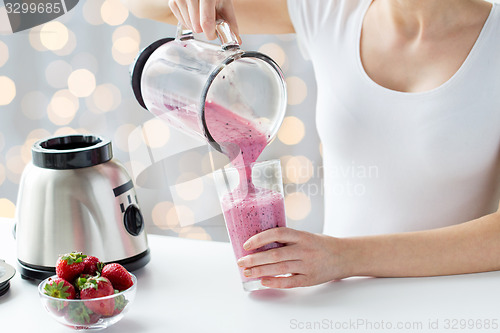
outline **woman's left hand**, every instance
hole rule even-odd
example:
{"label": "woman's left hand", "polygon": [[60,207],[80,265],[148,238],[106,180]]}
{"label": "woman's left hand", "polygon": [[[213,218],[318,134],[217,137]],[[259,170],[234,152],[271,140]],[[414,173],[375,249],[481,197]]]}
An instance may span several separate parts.
{"label": "woman's left hand", "polygon": [[[251,278],[262,278],[262,284],[267,287],[278,288],[289,288],[310,286],[350,276],[348,269],[348,261],[342,248],[342,240],[332,237],[300,231],[289,228],[274,228],[262,232],[250,238],[244,245],[244,249],[248,251],[257,249],[267,244],[278,242],[284,244],[285,246],[245,256],[238,260],[238,265],[245,268],[244,275]],[[289,274],[284,277],[275,277],[284,274]]]}

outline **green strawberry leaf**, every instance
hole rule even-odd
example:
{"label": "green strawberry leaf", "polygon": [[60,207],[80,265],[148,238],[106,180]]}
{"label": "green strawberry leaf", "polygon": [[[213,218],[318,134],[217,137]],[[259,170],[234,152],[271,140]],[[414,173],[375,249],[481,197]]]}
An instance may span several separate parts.
{"label": "green strawberry leaf", "polygon": [[[129,301],[122,295],[121,295],[115,298],[115,308],[113,309],[117,310],[122,311],[128,303]],[[118,290],[115,290],[115,294],[119,292]]]}
{"label": "green strawberry leaf", "polygon": [[75,283],[75,284],[79,290],[82,290],[84,287],[88,279],[82,276],[81,276],[79,277],[78,277]]}
{"label": "green strawberry leaf", "polygon": [[98,284],[97,279],[93,278],[88,278],[90,279],[86,279],[86,281],[82,286],[80,290],[88,289],[89,288],[93,288],[97,290],[98,288]]}
{"label": "green strawberry leaf", "polygon": [[71,265],[75,263],[80,263],[84,261],[82,260],[88,256],[85,255],[81,252],[70,252],[72,253],[65,254],[61,256],[61,259],[65,261],[66,261],[67,265]]}
{"label": "green strawberry leaf", "polygon": [[100,275],[102,272],[102,270],[105,265],[106,264],[102,262],[98,262],[100,263],[97,263],[97,273]]}
{"label": "green strawberry leaf", "polygon": [[49,284],[49,283],[45,284],[44,291],[45,294],[52,297],[64,299],[68,299],[70,295],[69,291],[68,293],[69,286],[64,286],[64,282],[60,281],[62,282]]}
{"label": "green strawberry leaf", "polygon": [[93,312],[84,305],[83,303],[79,302],[75,302],[70,304],[68,311],[67,317],[72,323],[79,324],[89,324],[90,322],[90,316]]}

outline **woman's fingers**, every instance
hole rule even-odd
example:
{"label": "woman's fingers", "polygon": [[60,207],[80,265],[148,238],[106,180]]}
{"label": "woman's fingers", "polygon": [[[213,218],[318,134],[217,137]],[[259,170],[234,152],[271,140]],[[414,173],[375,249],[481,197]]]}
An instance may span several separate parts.
{"label": "woman's fingers", "polygon": [[289,245],[282,247],[276,248],[256,253],[240,258],[237,262],[240,267],[251,267],[273,263],[292,260],[298,260],[301,258],[300,249],[293,245]]}
{"label": "woman's fingers", "polygon": [[261,280],[261,282],[264,286],[272,288],[289,288],[302,287],[311,285],[307,276],[302,274],[297,274],[287,277],[266,277]]}
{"label": "woman's fingers", "polygon": [[243,267],[250,267],[269,264],[278,262],[282,261],[293,260],[301,260],[300,249],[293,245],[287,245],[289,246],[280,247],[273,249],[256,253],[243,257],[238,260],[238,266]]}
{"label": "woman's fingers", "polygon": [[216,20],[220,18],[224,19],[228,23],[240,42],[239,32],[234,9],[233,4],[231,0],[169,0],[169,6],[172,12],[184,27],[192,30],[197,33],[204,32],[208,39],[211,40],[217,38],[215,29]]}
{"label": "woman's fingers", "polygon": [[200,1],[198,0],[188,0],[187,3],[187,7],[191,23],[192,30],[197,33],[199,33],[203,32],[202,29],[200,22]]}
{"label": "woman's fingers", "polygon": [[301,238],[299,237],[305,237],[300,233],[293,229],[284,227],[274,228],[266,230],[253,236],[246,241],[243,246],[246,251],[257,249],[265,245],[275,242],[284,243],[284,244],[295,243]]}
{"label": "woman's fingers", "polygon": [[185,2],[182,2],[174,0],[170,0],[169,3],[169,7],[183,27],[192,30],[192,26],[188,8]]}
{"label": "woman's fingers", "polygon": [[216,38],[215,28],[216,18],[216,0],[201,0],[199,8],[200,16],[200,24],[203,31],[206,34],[207,38],[211,40]]}
{"label": "woman's fingers", "polygon": [[188,27],[188,25],[184,19],[184,18],[176,1],[174,0],[169,0],[169,5],[170,9],[179,22],[185,27]]}
{"label": "woman's fingers", "polygon": [[226,1],[222,7],[218,8],[217,8],[218,18],[222,18],[223,19],[228,23],[231,28],[232,32],[236,35],[240,44],[241,44],[241,39],[239,35],[239,30],[236,18],[235,10],[234,9],[233,2],[231,1]]}
{"label": "woman's fingers", "polygon": [[274,276],[288,274],[303,274],[303,265],[302,261],[298,260],[292,260],[290,261],[284,261],[273,264],[258,266],[247,268],[242,273],[247,277],[254,278]]}

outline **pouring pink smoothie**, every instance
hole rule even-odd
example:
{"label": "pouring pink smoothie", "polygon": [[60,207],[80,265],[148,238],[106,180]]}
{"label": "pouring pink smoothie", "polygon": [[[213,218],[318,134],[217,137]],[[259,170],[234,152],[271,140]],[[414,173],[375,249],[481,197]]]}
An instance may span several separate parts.
{"label": "pouring pink smoothie", "polygon": [[[267,144],[267,135],[258,129],[254,124],[242,117],[218,105],[211,103],[205,103],[205,109],[207,126],[212,136],[220,145],[223,151],[230,159],[233,166],[239,170],[240,183],[237,188],[222,198],[221,203],[230,239],[237,259],[249,254],[281,246],[277,243],[270,244],[253,251],[247,251],[243,249],[243,245],[250,237],[267,229],[286,226],[283,195],[279,192],[254,186],[252,179],[252,171],[251,164],[255,162]],[[240,273],[243,281],[255,280],[244,276],[240,267]]]}
{"label": "pouring pink smoothie", "polygon": [[[269,228],[285,225],[284,208],[282,193],[281,171],[278,162],[255,163],[255,170],[271,167],[277,176],[266,179],[257,178],[252,181],[252,169],[250,165],[255,162],[272,137],[276,134],[283,120],[287,104],[287,93],[284,75],[276,62],[266,55],[255,51],[246,51],[239,48],[238,40],[226,22],[219,20],[216,24],[221,46],[198,40],[196,36],[179,24],[176,39],[160,39],[141,51],[131,67],[131,81],[134,94],[139,104],[177,129],[207,142],[228,156],[233,166],[238,169],[240,182],[236,182],[236,174],[229,194],[221,200],[230,237],[237,257],[247,254],[242,249],[243,242],[254,234]],[[253,283],[244,286],[246,290],[253,290]],[[261,117],[266,117],[266,124],[258,122]],[[260,187],[278,189],[277,193]],[[225,109],[229,105],[241,105],[241,108],[231,107]],[[222,179],[223,186],[227,184],[226,179]]]}

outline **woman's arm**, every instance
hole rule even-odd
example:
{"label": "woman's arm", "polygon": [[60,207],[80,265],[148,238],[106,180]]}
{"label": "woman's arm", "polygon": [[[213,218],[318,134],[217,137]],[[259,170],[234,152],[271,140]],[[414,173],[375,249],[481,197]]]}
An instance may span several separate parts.
{"label": "woman's arm", "polygon": [[446,275],[500,270],[500,212],[498,212],[464,223],[438,229],[416,232],[367,237],[353,238],[348,241],[356,252],[353,256],[357,259],[352,275],[367,275],[391,277],[406,276],[425,276]]}
{"label": "woman's arm", "polygon": [[177,20],[170,9],[168,4],[168,0],[121,0],[124,5],[136,16],[142,18],[147,18],[171,24],[177,24]]}
{"label": "woman's arm", "polygon": [[[250,238],[245,245],[247,250],[255,249],[272,242],[285,242],[286,246],[247,256],[239,260],[238,264],[246,269],[247,275],[253,277],[265,277],[262,284],[277,288],[286,288],[313,285],[337,279],[354,276],[398,277],[446,275],[500,270],[500,208],[497,212],[468,222],[443,228],[424,231],[350,238],[337,238],[309,233],[286,228],[271,229]],[[292,273],[291,277],[270,278],[266,276]]]}
{"label": "woman's arm", "polygon": [[205,32],[210,39],[215,38],[215,20],[220,17],[226,19],[231,26],[237,33],[250,34],[270,34],[293,33],[294,29],[289,16],[286,0],[169,0],[121,0],[135,16],[148,18],[176,25],[179,20],[187,27],[192,29],[196,32]]}

